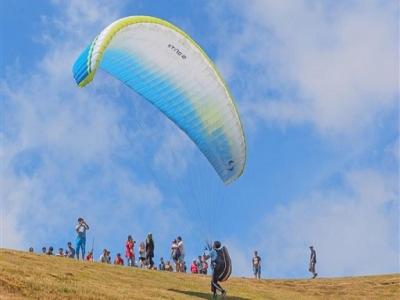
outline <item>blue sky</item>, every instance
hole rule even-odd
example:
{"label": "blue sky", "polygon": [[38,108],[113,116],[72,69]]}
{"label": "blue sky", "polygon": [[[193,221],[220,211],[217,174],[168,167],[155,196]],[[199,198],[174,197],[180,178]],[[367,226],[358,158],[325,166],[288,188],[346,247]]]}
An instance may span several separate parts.
{"label": "blue sky", "polygon": [[[94,237],[96,258],[104,247],[111,249],[112,253],[121,252],[127,235],[132,234],[138,242],[152,231],[156,242],[156,258],[168,256],[171,239],[181,234],[186,243],[188,260],[202,251],[205,238],[218,238],[230,248],[236,275],[247,276],[251,274],[250,258],[256,248],[263,259],[263,276],[270,277],[307,277],[308,246],[313,243],[318,253],[318,269],[321,276],[335,276],[399,272],[399,183],[398,4],[394,1],[286,1],[177,1],[17,1],[1,4],[0,117],[1,247],[24,249],[44,246],[65,247],[67,241],[74,241],[74,223],[82,215],[91,226],[88,236],[89,245]],[[185,135],[142,98],[103,72],[98,73],[94,82],[83,90],[75,86],[71,70],[74,60],[95,35],[114,20],[131,15],[150,15],[168,20],[191,35],[216,63],[235,97],[246,133],[248,162],[243,176],[228,187],[224,186],[206,160]]]}

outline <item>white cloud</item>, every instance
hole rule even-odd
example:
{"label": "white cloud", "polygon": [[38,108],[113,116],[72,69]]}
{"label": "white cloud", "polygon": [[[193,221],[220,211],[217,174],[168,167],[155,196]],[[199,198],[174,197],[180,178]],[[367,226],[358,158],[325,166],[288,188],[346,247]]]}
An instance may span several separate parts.
{"label": "white cloud", "polygon": [[232,274],[235,276],[244,276],[251,277],[252,273],[251,257],[253,252],[249,249],[247,244],[243,243],[243,241],[238,241],[235,239],[229,239],[223,243],[227,248],[232,261]]}
{"label": "white cloud", "polygon": [[395,141],[390,144],[386,146],[385,151],[386,156],[391,163],[393,163],[398,166],[400,161],[400,139],[399,135],[398,135]]}
{"label": "white cloud", "polygon": [[348,172],[344,177],[344,190],[320,190],[312,194],[308,198],[292,201],[285,205],[278,206],[274,211],[266,215],[262,223],[257,226],[256,240],[260,242],[259,250],[264,259],[263,264],[268,276],[280,277],[284,276],[297,277],[307,276],[308,246],[313,244],[317,251],[317,268],[320,276],[334,276],[372,274],[399,272],[399,213],[397,209],[399,201],[398,174],[385,174],[370,170]]}
{"label": "white cloud", "polygon": [[[292,2],[278,1],[245,1],[235,6],[235,12],[240,18],[220,18],[221,10],[214,10],[218,18],[220,43],[218,60],[225,74],[233,81],[239,81],[237,92],[239,102],[246,119],[260,119],[270,124],[295,124],[312,123],[320,133],[329,135],[333,134],[354,136],[369,130],[382,116],[395,110],[397,106],[399,60],[398,55],[398,34],[397,17],[398,7],[395,2],[369,1],[336,2],[300,1]],[[235,25],[228,22],[239,22],[242,26],[237,30],[231,30]]]}
{"label": "white cloud", "polygon": [[[183,132],[174,128],[170,128],[169,132],[162,138],[161,144],[154,156],[154,163],[156,168],[161,168],[170,175],[176,178],[178,178],[184,174],[187,168],[189,160],[193,153],[194,149],[194,145]],[[167,126],[172,124],[168,122]]]}
{"label": "white cloud", "polygon": [[[254,244],[233,243],[235,260],[239,261],[240,274],[248,274],[252,271],[242,256],[251,257],[254,249],[258,249],[264,258],[263,274],[268,277],[307,276],[308,245],[315,244],[319,258],[318,267],[322,276],[334,276],[394,272],[399,271],[399,238],[398,141],[386,147],[383,165],[377,166],[376,157],[371,156],[371,149],[382,149],[385,145],[373,137],[376,130],[398,111],[398,6],[395,2],[375,1],[328,2],[308,1],[244,1],[226,4],[224,10],[212,3],[210,11],[217,25],[218,63],[224,74],[232,84],[246,127],[252,133],[263,125],[270,127],[295,127],[301,125],[309,125],[324,138],[329,137],[332,146],[343,156],[331,170],[332,174],[343,173],[338,177],[344,182],[336,182],[328,189],[314,187],[307,198],[291,199],[266,215],[263,221],[255,225]],[[233,12],[235,18],[225,17],[227,13]],[[397,115],[395,122],[390,124],[398,124]]]}
{"label": "white cloud", "polygon": [[[148,231],[148,226],[163,233],[173,230],[170,218],[177,219],[178,210],[171,205],[167,208],[162,207],[164,196],[154,182],[142,180],[130,167],[117,159],[133,158],[139,161],[143,148],[131,145],[136,136],[151,135],[148,129],[122,126],[127,113],[115,100],[124,90],[114,80],[105,80],[105,75],[97,74],[95,85],[82,89],[78,88],[73,81],[71,69],[75,58],[90,39],[108,23],[116,19],[119,14],[120,2],[108,2],[74,1],[62,2],[54,1],[60,13],[57,18],[43,17],[50,30],[39,38],[48,51],[32,70],[26,71],[22,65],[19,70],[1,79],[0,86],[2,113],[6,116],[0,129],[1,145],[0,157],[1,209],[0,247],[26,248],[34,243],[44,243],[58,231],[63,239],[69,231],[73,237],[73,226],[78,216],[84,216],[92,226],[90,233],[100,240],[106,240],[117,235],[123,223],[127,227],[123,229],[143,233]],[[185,221],[182,215],[175,225]],[[146,222],[154,217],[160,222]]]}

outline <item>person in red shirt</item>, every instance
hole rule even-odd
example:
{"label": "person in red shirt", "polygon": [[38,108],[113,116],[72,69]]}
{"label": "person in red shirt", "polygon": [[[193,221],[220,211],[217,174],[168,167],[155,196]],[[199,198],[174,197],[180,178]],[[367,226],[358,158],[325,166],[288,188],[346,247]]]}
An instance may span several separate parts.
{"label": "person in red shirt", "polygon": [[93,251],[89,251],[89,252],[86,257],[86,261],[93,261]]}
{"label": "person in red shirt", "polygon": [[135,242],[130,234],[128,237],[128,240],[126,241],[125,250],[126,250],[125,255],[127,259],[127,265],[129,266],[133,266],[135,265],[135,261],[134,248]]}
{"label": "person in red shirt", "polygon": [[191,265],[191,273],[196,274],[198,274],[198,269],[196,260],[193,260],[192,264]]}
{"label": "person in red shirt", "polygon": [[114,264],[117,265],[124,265],[124,260],[122,258],[120,253],[117,253],[117,255],[114,261]]}

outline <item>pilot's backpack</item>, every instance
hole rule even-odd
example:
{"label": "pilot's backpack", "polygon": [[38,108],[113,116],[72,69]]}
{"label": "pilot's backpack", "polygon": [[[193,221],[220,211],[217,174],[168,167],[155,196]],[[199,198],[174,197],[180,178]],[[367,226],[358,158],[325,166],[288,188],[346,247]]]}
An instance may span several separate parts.
{"label": "pilot's backpack", "polygon": [[218,281],[225,281],[230,277],[232,270],[231,259],[228,252],[227,248],[224,246],[220,247],[222,248],[216,249],[217,254],[217,258],[215,262],[215,264],[214,273],[217,275]]}

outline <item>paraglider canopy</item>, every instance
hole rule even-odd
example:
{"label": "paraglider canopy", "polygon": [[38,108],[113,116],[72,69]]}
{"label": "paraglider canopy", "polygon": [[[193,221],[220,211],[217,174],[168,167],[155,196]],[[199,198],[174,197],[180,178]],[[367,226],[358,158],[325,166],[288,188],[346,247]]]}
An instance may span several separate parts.
{"label": "paraglider canopy", "polygon": [[215,66],[199,45],[180,29],[168,22],[157,18],[144,16],[133,16],[118,20],[106,27],[87,47],[81,54],[76,61],[73,68],[74,77],[78,85],[83,87],[92,81],[96,72],[99,68],[104,70],[124,83],[145,98],[160,110],[187,134],[209,161],[224,183],[228,184],[240,176],[244,169],[246,158],[246,147],[244,135],[239,115],[229,90]]}

